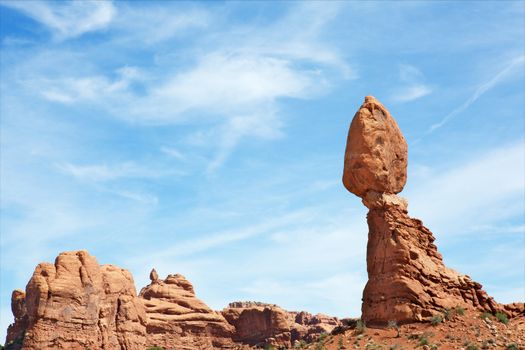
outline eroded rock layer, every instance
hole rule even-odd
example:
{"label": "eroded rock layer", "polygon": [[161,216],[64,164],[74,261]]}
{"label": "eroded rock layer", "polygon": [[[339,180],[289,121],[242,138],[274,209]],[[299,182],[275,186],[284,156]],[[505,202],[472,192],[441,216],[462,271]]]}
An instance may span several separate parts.
{"label": "eroded rock layer", "polygon": [[343,183],[348,190],[360,197],[369,210],[367,218],[369,229],[367,256],[368,281],[363,293],[362,318],[370,325],[385,325],[390,321],[405,323],[426,320],[445,309],[458,306],[496,312],[503,312],[512,317],[523,312],[523,304],[501,305],[497,303],[484,292],[480,284],[471,280],[469,276],[463,275],[445,266],[434,242],[433,234],[419,220],[408,217],[406,200],[396,195],[402,190],[406,182],[407,152],[406,142],[396,123],[384,106],[371,96],[367,96],[363,104],[354,117],[349,130],[344,164]]}
{"label": "eroded rock layer", "polygon": [[220,349],[233,348],[234,344],[232,340],[234,329],[224,318],[221,314],[212,310],[196,297],[192,284],[183,276],[178,274],[169,276],[163,280],[159,279],[156,273],[152,271],[150,277],[152,281],[149,285],[143,288],[140,293],[140,297],[143,302],[148,317],[147,330],[148,344],[169,349],[179,349],[183,350],[198,349]]}
{"label": "eroded rock layer", "polygon": [[[136,294],[132,275],[127,271],[111,265],[100,266],[94,257],[83,251],[60,253],[54,264],[44,263],[38,265],[26,288],[26,294],[22,302],[22,294],[18,292],[19,298],[13,297],[13,304],[16,304],[15,323],[9,329],[7,339],[16,343],[22,331],[23,343],[22,349],[33,350],[58,349],[104,349],[137,350],[145,348],[145,313],[141,303]],[[26,318],[23,313],[25,303]]]}
{"label": "eroded rock layer", "polygon": [[227,321],[235,327],[233,339],[238,342],[254,346],[273,346],[277,348],[291,348],[298,341],[314,341],[321,333],[330,333],[333,329],[341,324],[337,318],[319,314],[315,315],[305,312],[293,312],[287,311],[274,304],[268,304],[256,302],[235,302],[228,305],[222,312]]}

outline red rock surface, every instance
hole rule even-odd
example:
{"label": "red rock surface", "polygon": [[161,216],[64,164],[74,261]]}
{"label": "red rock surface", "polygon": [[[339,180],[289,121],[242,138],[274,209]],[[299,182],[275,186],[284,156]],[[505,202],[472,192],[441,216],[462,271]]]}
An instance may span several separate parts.
{"label": "red rock surface", "polygon": [[7,331],[6,344],[10,344],[10,350],[16,350],[21,349],[26,330],[28,326],[28,319],[26,306],[25,301],[25,292],[18,290],[14,290],[12,293],[11,303],[11,307],[14,318],[14,323],[9,326]]}
{"label": "red rock surface", "polygon": [[407,144],[396,122],[385,107],[372,96],[367,96],[363,104],[353,118],[349,130],[344,161],[343,183],[348,190],[358,196],[363,197],[369,190],[381,193],[398,193],[402,190],[407,178]]}
{"label": "red rock surface", "polygon": [[313,341],[322,333],[329,333],[340,324],[339,319],[320,314],[314,315],[304,312],[290,312],[283,309],[276,305],[256,302],[233,302],[227,307],[222,312],[227,321],[235,327],[234,340],[241,343],[257,346],[292,347],[296,341],[304,340],[307,341]]}
{"label": "red rock surface", "polygon": [[150,275],[152,282],[140,291],[140,297],[144,305],[148,317],[147,326],[147,332],[148,344],[169,349],[187,350],[194,349],[227,349],[236,346],[231,339],[235,328],[229,324],[220,313],[214,311],[196,297],[193,287],[189,281],[182,275],[169,275],[163,280],[159,279],[154,269]]}
{"label": "red rock surface", "polygon": [[[141,303],[136,294],[133,279],[129,272],[111,265],[100,266],[94,257],[83,251],[60,253],[54,264],[44,263],[38,265],[26,288],[25,305],[27,312],[27,326],[22,349],[33,350],[56,349],[104,349],[141,350],[145,348],[145,314]],[[16,309],[14,329],[18,328],[16,316],[23,310],[22,301],[18,300]],[[15,333],[10,332],[8,339]],[[19,298],[23,297],[19,292]]]}
{"label": "red rock surface", "polygon": [[367,217],[369,229],[367,252],[368,282],[363,293],[362,318],[368,325],[385,325],[390,321],[396,321],[400,324],[426,320],[448,308],[459,306],[466,308],[484,310],[492,312],[503,312],[511,316],[523,313],[523,304],[504,306],[497,303],[484,292],[480,284],[471,280],[469,276],[463,275],[445,266],[434,242],[434,235],[419,221],[408,216],[406,200],[394,194],[401,191],[406,181],[407,153],[406,142],[396,123],[385,108],[373,97],[367,96],[364,103],[354,117],[349,130],[345,158],[343,183],[349,191],[361,197],[369,212]]}

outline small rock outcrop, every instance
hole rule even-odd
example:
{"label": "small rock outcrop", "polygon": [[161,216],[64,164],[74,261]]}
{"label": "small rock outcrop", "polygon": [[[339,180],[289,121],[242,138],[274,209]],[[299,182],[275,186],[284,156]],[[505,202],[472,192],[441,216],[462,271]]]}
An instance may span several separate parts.
{"label": "small rock outcrop", "polygon": [[290,348],[298,341],[302,340],[309,341],[313,341],[322,333],[328,333],[341,324],[337,318],[320,314],[314,315],[304,312],[293,312],[287,311],[274,304],[269,304],[257,302],[232,302],[222,312],[227,321],[235,327],[235,332],[233,336],[234,341],[253,346],[269,346]]}
{"label": "small rock outcrop", "polygon": [[25,299],[25,292],[19,290],[15,290],[12,292],[11,303],[11,308],[14,318],[14,323],[8,327],[6,341],[6,345],[9,345],[9,349],[14,350],[21,349],[25,333],[28,327],[28,319],[26,306]]}
{"label": "small rock outcrop", "polygon": [[367,251],[367,262],[368,280],[363,293],[362,318],[369,325],[385,325],[392,320],[402,323],[427,320],[444,309],[459,306],[495,312],[504,312],[511,316],[523,309],[523,305],[505,307],[497,303],[483,291],[481,284],[473,281],[469,276],[463,275],[445,266],[434,242],[434,236],[419,220],[408,217],[406,200],[396,195],[403,189],[407,176],[407,147],[406,142],[397,124],[385,107],[372,96],[368,96],[352,120],[349,130],[344,163],[343,183],[349,191],[360,197],[369,210],[367,217],[369,229]]}
{"label": "small rock outcrop", "polygon": [[97,261],[85,251],[63,252],[57,257],[54,264],[44,263],[39,264],[27,286],[25,295],[20,290],[13,293],[13,312],[15,316],[15,323],[9,328],[7,340],[16,342],[23,333],[23,344],[21,348],[25,350],[66,349],[78,350],[93,349],[102,349],[141,350],[145,348],[146,315],[140,301],[136,295],[133,279],[129,272],[111,265],[99,265]]}
{"label": "small rock outcrop", "polygon": [[192,284],[183,275],[169,275],[163,280],[158,277],[154,269],[151,274],[151,283],[142,289],[139,295],[143,303],[148,318],[147,325],[147,332],[148,344],[168,349],[179,349],[183,350],[200,349],[226,349],[234,347],[232,337],[235,329],[224,318],[221,314],[212,310],[196,297]]}

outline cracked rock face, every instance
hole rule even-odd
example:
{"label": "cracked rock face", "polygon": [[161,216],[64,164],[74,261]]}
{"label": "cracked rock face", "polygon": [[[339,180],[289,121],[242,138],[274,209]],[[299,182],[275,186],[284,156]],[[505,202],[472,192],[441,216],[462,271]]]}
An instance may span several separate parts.
{"label": "cracked rock face", "polygon": [[408,216],[406,200],[396,195],[402,190],[406,181],[407,157],[407,144],[396,123],[384,106],[371,96],[366,96],[365,101],[356,114],[351,124],[348,136],[345,157],[343,183],[348,190],[360,197],[369,210],[367,217],[369,229],[367,251],[367,261],[368,281],[363,293],[362,318],[368,325],[385,325],[390,321],[405,323],[427,320],[446,309],[458,306],[496,312],[503,312],[510,316],[523,313],[523,305],[500,305],[487,295],[480,284],[463,275],[445,266],[434,242],[434,236],[421,222]]}
{"label": "cracked rock face", "polygon": [[42,263],[37,266],[26,288],[26,294],[24,300],[27,318],[17,316],[23,315],[22,306],[16,306],[14,329],[24,328],[23,349],[31,350],[56,349],[102,349],[137,350],[145,348],[145,314],[141,303],[136,294],[132,275],[127,271],[111,265],[99,265],[97,261],[85,251],[74,251],[59,254],[54,264]]}

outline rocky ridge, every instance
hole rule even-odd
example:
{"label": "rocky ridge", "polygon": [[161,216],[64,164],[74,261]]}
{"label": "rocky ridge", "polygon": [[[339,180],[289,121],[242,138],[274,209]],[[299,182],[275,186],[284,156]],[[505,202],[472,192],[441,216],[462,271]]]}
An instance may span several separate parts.
{"label": "rocky ridge", "polygon": [[314,340],[319,334],[328,332],[341,323],[335,318],[323,315],[314,315],[304,312],[289,312],[275,305],[253,302],[234,302],[220,312],[214,311],[196,297],[193,286],[184,276],[177,274],[160,279],[154,268],[150,274],[151,283],[136,294],[132,276],[128,271],[112,265],[99,265],[96,259],[84,251],[62,252],[56,259],[54,264],[42,263],[38,265],[26,287],[26,291],[15,290],[12,294],[12,309],[15,321],[8,329],[5,349],[14,350],[78,349],[125,350],[142,350],[154,347],[185,350],[200,349],[242,349],[254,345],[271,345],[291,347],[296,340]]}

